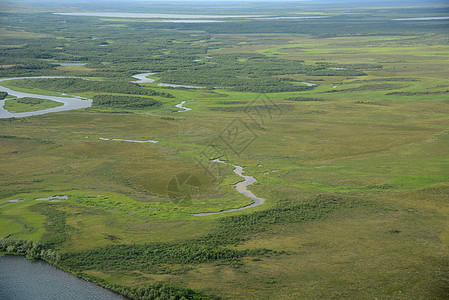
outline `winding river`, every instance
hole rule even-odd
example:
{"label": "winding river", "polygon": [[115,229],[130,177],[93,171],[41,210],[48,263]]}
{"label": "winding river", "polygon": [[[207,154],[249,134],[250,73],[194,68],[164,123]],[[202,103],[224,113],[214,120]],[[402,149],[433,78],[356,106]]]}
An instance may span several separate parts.
{"label": "winding river", "polygon": [[201,213],[191,214],[194,216],[205,216],[225,213],[230,212],[243,210],[262,205],[266,199],[262,198],[256,196],[252,191],[248,190],[248,186],[253,184],[258,181],[252,176],[243,175],[244,171],[243,172],[243,167],[235,165],[222,161],[218,158],[213,160],[214,162],[227,164],[234,167],[234,173],[238,175],[245,180],[241,181],[234,185],[236,190],[241,194],[248,197],[254,201],[252,204],[238,208],[226,210],[225,211],[213,212]]}
{"label": "winding river", "polygon": [[[154,75],[157,73],[139,73],[141,74],[136,74],[131,77],[135,78],[140,80],[136,81],[132,81],[130,82],[139,83],[152,83],[156,80],[146,77],[150,75]],[[203,86],[183,85],[178,84],[162,83],[158,83],[157,85],[161,87],[166,87],[181,88],[198,89],[202,89],[207,88]]]}
{"label": "winding river", "polygon": [[[62,106],[35,111],[16,113],[10,112],[3,108],[6,101],[9,99],[4,100],[0,100],[0,118],[10,118],[14,117],[16,118],[33,116],[56,112],[72,110],[91,107],[92,105],[92,100],[77,96],[69,97],[63,97],[43,95],[19,92],[0,85],[0,91],[6,92],[10,95],[18,98],[29,97],[49,100],[59,102],[65,104]],[[71,78],[73,77],[61,76],[36,76],[34,77],[22,77],[6,78],[0,79],[0,82],[11,80],[38,79],[44,78],[48,79],[59,78]],[[131,82],[138,83],[151,83],[156,80],[146,77],[156,73],[142,73],[131,76],[137,80]],[[177,85],[173,84],[159,83],[158,86],[178,87],[199,89],[204,88],[199,86]],[[192,108],[183,107],[186,102],[185,100],[174,106],[181,109],[179,112],[189,111]]]}
{"label": "winding river", "polygon": [[[10,95],[14,96],[18,98],[29,97],[49,100],[59,102],[65,104],[62,106],[29,112],[13,113],[8,111],[4,109],[4,105],[6,100],[0,100],[0,118],[9,118],[16,117],[14,118],[26,117],[45,114],[49,113],[65,111],[78,109],[92,107],[92,100],[81,97],[74,96],[72,97],[62,97],[42,95],[36,94],[26,93],[15,91],[0,85],[0,91],[6,92]],[[24,77],[6,78],[0,79],[0,82],[11,80],[33,79],[42,78],[70,78],[63,76],[38,76],[34,77]]]}
{"label": "winding river", "polygon": [[[6,100],[0,100],[0,118],[25,117],[44,114],[90,107],[92,104],[92,100],[79,97],[62,97],[42,95],[18,92],[0,85],[0,91],[4,91],[13,96],[20,98],[27,97],[40,98],[63,103],[63,106],[30,112],[16,113],[7,112],[3,107]],[[192,215],[197,216],[204,216],[242,210],[262,205],[266,199],[258,197],[252,192],[248,190],[248,186],[258,181],[252,176],[243,175],[243,167],[235,165],[222,161],[217,158],[214,162],[232,165],[234,168],[233,172],[243,178],[244,180],[235,184],[235,189],[241,194],[255,201],[251,204],[243,207],[217,212],[198,213]],[[154,82],[154,80],[146,77],[155,73],[143,73],[139,74],[133,75],[134,78],[139,79],[138,83]],[[63,76],[39,76],[35,77],[20,77],[0,79],[0,82],[10,80],[42,78],[68,78]],[[157,141],[150,140],[142,141],[100,138],[103,140],[124,141],[144,143],[145,142],[157,143]],[[183,109],[178,112],[188,111],[192,109],[184,106],[187,101],[184,101],[174,106],[180,109]]]}

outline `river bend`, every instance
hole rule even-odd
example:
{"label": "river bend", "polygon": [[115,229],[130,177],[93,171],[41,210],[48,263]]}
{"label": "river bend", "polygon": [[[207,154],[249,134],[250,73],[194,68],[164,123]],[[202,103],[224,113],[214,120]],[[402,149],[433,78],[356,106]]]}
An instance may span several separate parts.
{"label": "river bend", "polygon": [[[14,118],[26,117],[45,114],[49,113],[65,111],[78,109],[92,107],[92,100],[81,97],[74,96],[70,97],[63,97],[43,95],[19,92],[5,87],[0,84],[0,91],[6,92],[10,95],[19,98],[29,97],[49,100],[65,104],[62,106],[34,111],[17,113],[13,113],[8,111],[4,108],[5,101],[9,100],[0,100],[0,118],[9,118],[16,117]],[[6,78],[0,79],[0,83],[4,81],[11,80],[33,79],[42,78],[73,78],[75,77],[55,76],[38,76],[34,77],[24,77]]]}

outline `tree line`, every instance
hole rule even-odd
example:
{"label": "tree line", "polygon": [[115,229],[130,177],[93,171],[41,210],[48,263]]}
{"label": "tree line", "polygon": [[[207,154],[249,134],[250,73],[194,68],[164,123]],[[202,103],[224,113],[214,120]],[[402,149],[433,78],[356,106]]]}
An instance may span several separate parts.
{"label": "tree line", "polygon": [[7,254],[20,255],[24,255],[27,259],[34,260],[42,259],[43,260],[56,263],[60,260],[60,254],[54,250],[46,247],[40,242],[35,242],[27,240],[15,239],[11,237],[5,238],[0,238],[0,253]]}

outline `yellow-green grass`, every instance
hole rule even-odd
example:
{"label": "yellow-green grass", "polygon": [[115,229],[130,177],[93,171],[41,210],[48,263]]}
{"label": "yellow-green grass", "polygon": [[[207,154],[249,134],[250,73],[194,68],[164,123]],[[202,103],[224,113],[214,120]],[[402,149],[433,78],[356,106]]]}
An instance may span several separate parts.
{"label": "yellow-green grass", "polygon": [[11,236],[16,236],[22,239],[38,241],[45,231],[44,224],[46,218],[38,213],[30,211],[29,207],[34,204],[31,199],[16,198],[10,200],[22,200],[19,202],[9,202],[5,200],[1,200],[0,205],[0,220],[5,226],[1,226],[1,231],[2,237]]}
{"label": "yellow-green grass", "polygon": [[73,72],[73,74],[81,73],[82,74],[86,74],[86,72],[90,72],[94,69],[88,68],[85,65],[77,63],[73,63],[73,64],[68,63],[64,65],[57,67],[57,69],[62,71],[69,72]]}
{"label": "yellow-green grass", "polygon": [[[176,153],[167,146],[169,135],[175,140],[188,140],[192,137],[185,136],[186,131],[193,130],[193,124],[187,125],[177,122],[161,120],[160,118],[150,118],[134,115],[130,115],[126,122],[120,121],[124,117],[114,114],[99,114],[95,113],[81,114],[74,113],[80,117],[67,122],[64,114],[45,115],[47,132],[43,133],[39,128],[25,133],[19,131],[30,125],[17,123],[1,133],[12,135],[2,139],[3,153],[14,153],[15,159],[7,161],[5,157],[2,161],[5,167],[10,166],[13,176],[2,179],[7,187],[3,192],[20,189],[21,184],[9,179],[23,177],[32,178],[39,177],[39,181],[33,183],[25,189],[55,188],[64,190],[64,181],[70,182],[71,188],[81,188],[110,189],[114,187],[122,192],[132,193],[139,199],[147,201],[166,197],[168,181],[178,173],[188,171],[200,178],[207,195],[214,193],[210,191],[212,182],[197,165],[194,159],[176,156]],[[159,144],[112,141],[101,140],[98,138],[142,140],[154,139],[159,141]],[[43,119],[38,117],[27,120],[41,124]],[[236,199],[247,202],[244,198],[235,193]],[[183,147],[194,147],[186,143]],[[104,128],[101,133],[97,128]],[[29,150],[21,150],[24,146]],[[67,126],[62,130],[61,126]]]}
{"label": "yellow-green grass", "polygon": [[13,39],[22,38],[26,39],[41,38],[46,38],[51,36],[50,34],[38,33],[33,32],[29,32],[22,30],[8,30],[4,28],[0,28],[0,36],[4,39]]}
{"label": "yellow-green grass", "polygon": [[7,111],[15,113],[26,112],[41,110],[61,106],[64,104],[62,103],[45,99],[40,99],[42,102],[38,104],[34,104],[22,103],[18,102],[19,98],[15,98],[17,99],[10,99],[6,101],[4,107]]}
{"label": "yellow-green grass", "polygon": [[204,264],[187,266],[186,275],[156,275],[137,272],[109,272],[87,271],[89,273],[112,282],[132,286],[158,282],[169,282],[220,295],[227,299],[243,298],[248,299],[271,299],[276,298],[291,299],[354,298],[371,298],[380,296],[407,299],[417,295],[427,298],[437,297],[440,290],[444,290],[445,279],[436,274],[447,272],[444,262],[448,257],[438,238],[435,228],[443,226],[441,217],[426,209],[417,209],[412,206],[394,206],[387,209],[371,207],[339,211],[327,219],[298,224],[282,225],[273,227],[267,232],[256,235],[249,241],[234,248],[245,249],[267,248],[287,252],[282,255],[275,255],[254,260],[250,258],[244,260],[244,265],[239,268],[234,268],[224,265]]}
{"label": "yellow-green grass", "polygon": [[[445,53],[439,46],[425,47],[409,37],[365,37],[313,38],[303,35],[278,35],[286,40],[284,45],[263,45],[259,38],[249,35],[215,35],[216,39],[233,39],[247,44],[239,44],[238,52],[282,53],[283,58],[340,63],[380,63],[384,68],[366,71],[367,75],[358,77],[287,75],[296,80],[320,84],[312,91],[266,94],[277,106],[290,105],[286,109],[252,118],[242,110],[248,105],[263,105],[258,94],[237,92],[226,89],[214,90],[218,95],[206,90],[169,89],[147,84],[151,88],[172,93],[176,99],[159,99],[164,102],[160,109],[131,113],[103,113],[92,110],[58,113],[0,123],[0,134],[19,138],[3,137],[0,142],[0,202],[0,223],[3,235],[38,240],[44,231],[45,217],[29,210],[37,197],[67,194],[70,199],[56,206],[67,213],[66,222],[77,230],[69,232],[70,239],[58,248],[63,251],[78,250],[113,244],[177,241],[198,237],[213,230],[220,215],[199,218],[191,216],[192,212],[213,211],[242,206],[251,202],[235,191],[232,184],[240,180],[230,166],[219,165],[226,177],[216,183],[198,164],[198,160],[210,167],[216,164],[208,161],[218,154],[234,164],[240,165],[259,181],[249,188],[257,195],[268,199],[263,206],[230,214],[244,214],[273,207],[277,201],[287,199],[292,202],[307,201],[319,194],[329,194],[348,199],[355,199],[364,205],[337,211],[325,219],[296,224],[276,225],[241,244],[227,246],[236,249],[264,248],[288,252],[259,259],[245,258],[240,268],[211,264],[163,266],[173,271],[169,274],[148,274],[137,271],[85,271],[109,282],[132,286],[158,282],[169,282],[229,298],[261,299],[386,298],[408,299],[413,298],[435,299],[444,294],[449,272],[447,266],[449,238],[448,181],[449,106],[446,94],[386,95],[392,92],[424,92],[445,91],[448,85],[447,74],[448,62],[433,54]],[[166,194],[169,180],[181,172],[189,172],[200,178],[203,190],[201,194],[188,201],[171,201]],[[246,123],[241,136],[248,138],[257,135],[253,142],[237,155],[223,140],[225,129],[237,118]],[[158,140],[159,144],[140,144],[99,140],[100,137],[143,140],[150,139]],[[193,111],[178,113],[173,106],[181,101],[195,99],[185,105]],[[298,102],[284,99],[299,96],[325,99],[317,102]],[[17,218],[23,215],[37,230],[30,234]],[[237,48],[210,50],[211,55],[221,53],[235,53]],[[18,198],[31,199],[12,203],[6,201]],[[390,88],[376,89],[377,81]],[[233,111],[215,109],[241,107]],[[296,51],[295,47],[305,47],[304,52]],[[174,121],[160,118],[173,117]]]}
{"label": "yellow-green grass", "polygon": [[[9,81],[4,81],[0,84],[15,91],[26,93],[28,93],[38,95],[44,95],[53,96],[64,97],[64,95],[62,95],[62,92],[57,92],[39,89],[37,88],[23,88],[15,86],[14,83],[15,80],[7,80]],[[24,79],[19,79],[22,80]]]}
{"label": "yellow-green grass", "polygon": [[[66,223],[77,230],[69,232],[72,238],[66,244],[62,245],[61,250],[87,249],[114,243],[146,243],[156,241],[169,241],[194,237],[203,234],[209,230],[211,225],[211,220],[194,218],[178,209],[176,203],[166,203],[140,202],[120,194],[102,191],[80,191],[72,190],[55,193],[45,192],[16,195],[19,199],[7,199],[0,201],[1,221],[5,226],[2,235],[22,239],[39,240],[46,223],[51,221],[29,209],[43,202],[55,204],[55,208],[66,212]],[[39,200],[34,200],[54,196],[67,196],[69,199]],[[17,202],[9,202],[12,200],[21,200]]]}

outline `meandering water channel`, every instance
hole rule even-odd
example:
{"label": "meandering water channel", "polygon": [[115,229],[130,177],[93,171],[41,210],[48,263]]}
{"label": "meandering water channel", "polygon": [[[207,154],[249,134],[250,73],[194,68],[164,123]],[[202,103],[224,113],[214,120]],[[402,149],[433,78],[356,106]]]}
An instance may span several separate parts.
{"label": "meandering water channel", "polygon": [[[92,100],[81,97],[76,96],[70,97],[63,97],[43,95],[19,92],[5,87],[0,84],[0,91],[6,92],[10,95],[18,98],[29,97],[49,100],[59,102],[65,104],[62,106],[35,111],[16,113],[10,112],[4,109],[4,105],[7,100],[0,100],[0,118],[9,118],[16,117],[14,118],[26,117],[45,114],[49,113],[65,111],[78,109],[92,107]],[[68,78],[70,77],[58,76],[37,76],[35,77],[24,77],[6,78],[0,79],[0,82],[11,80],[33,79],[40,78]]]}
{"label": "meandering water channel", "polygon": [[148,78],[147,77],[147,76],[157,74],[155,73],[142,73],[138,74],[132,75],[132,77],[138,79],[137,81],[132,81],[130,82],[139,83],[151,83],[155,81],[154,79]]}
{"label": "meandering water channel", "polygon": [[[157,73],[139,73],[141,74],[136,74],[131,77],[135,78],[140,80],[136,81],[132,81],[130,82],[139,83],[152,83],[156,80],[146,77],[151,75],[155,75]],[[203,86],[183,85],[179,84],[161,83],[156,84],[161,87],[168,87],[179,88],[198,89],[202,89],[207,88]]]}
{"label": "meandering water channel", "polygon": [[213,160],[214,162],[227,164],[234,167],[234,173],[238,175],[245,180],[241,181],[234,185],[236,190],[241,194],[248,197],[254,201],[252,204],[238,208],[226,210],[225,211],[213,212],[201,213],[191,214],[194,216],[205,216],[209,215],[220,214],[230,212],[243,210],[262,205],[266,199],[262,198],[256,196],[252,191],[248,190],[248,186],[253,184],[258,181],[252,176],[243,175],[244,171],[242,166],[233,165],[233,164],[222,161],[218,158]]}
{"label": "meandering water channel", "polygon": [[99,139],[101,140],[108,141],[121,141],[125,142],[142,143],[158,143],[158,141],[154,140],[138,140],[124,139],[108,138],[104,138],[100,137]]}
{"label": "meandering water channel", "polygon": [[[125,298],[90,282],[78,278],[43,261],[31,262],[20,256],[5,256],[0,258],[0,299],[19,300],[25,299],[44,300],[59,299],[112,300]],[[59,107],[30,112],[18,113],[11,113],[4,109],[5,100],[0,100],[0,118],[25,117],[49,113],[91,107],[92,100],[79,97],[61,97],[24,93],[12,90],[0,85],[0,90],[18,98],[27,97],[39,98],[64,103],[64,105]],[[243,210],[262,205],[266,199],[258,197],[247,187],[258,181],[252,176],[244,175],[243,167],[215,159],[214,162],[230,165],[234,167],[234,173],[240,176],[243,180],[234,185],[236,190],[241,194],[253,200],[252,204],[238,208],[222,211],[191,214],[195,216],[205,216]],[[141,143],[158,143],[154,140],[135,140],[100,138],[101,140],[134,142]],[[154,82],[155,80],[145,77],[153,73],[135,74],[138,83]],[[0,82],[8,80],[43,78],[66,78],[62,76],[41,76],[37,77],[21,77],[0,79]],[[182,112],[192,110],[184,105],[187,101],[183,101],[175,106]],[[44,200],[59,201],[53,199],[67,199],[67,195],[59,197],[40,198],[35,200]]]}
{"label": "meandering water channel", "polygon": [[[12,89],[0,85],[0,91],[8,92],[8,94],[17,98],[29,97],[49,100],[59,102],[65,104],[62,106],[35,111],[16,113],[7,111],[4,107],[5,102],[9,99],[0,100],[0,118],[10,118],[14,117],[16,118],[33,116],[45,114],[54,112],[58,112],[78,109],[92,107],[92,100],[78,96],[68,97],[63,97],[26,93],[12,90]],[[0,79],[0,82],[11,80],[40,79],[43,78],[49,79],[60,78],[71,78],[73,77],[61,76],[36,76],[34,77],[22,77],[6,78]],[[156,80],[146,77],[156,73],[141,73],[131,76],[137,80],[131,82],[138,83],[151,83]],[[179,85],[173,84],[159,83],[158,86],[178,87],[200,89],[205,87],[197,86]],[[174,106],[181,109],[179,112],[188,111],[192,109],[183,106],[187,102],[182,100],[182,102]],[[62,96],[66,94],[61,93]]]}
{"label": "meandering water channel", "polygon": [[[13,96],[18,98],[27,97],[40,98],[54,101],[64,103],[63,106],[30,112],[16,113],[7,112],[3,107],[6,100],[0,100],[0,118],[25,117],[44,114],[54,112],[64,111],[89,107],[92,105],[92,100],[80,97],[61,97],[33,94],[15,91],[0,85],[0,91],[4,91]],[[257,181],[254,177],[250,176],[244,175],[243,167],[235,165],[216,159],[213,162],[228,164],[234,166],[234,173],[245,179],[235,185],[236,190],[241,194],[255,201],[252,204],[239,208],[216,212],[198,213],[192,215],[197,216],[204,216],[242,210],[262,205],[266,199],[258,197],[252,192],[246,188]],[[39,76],[35,77],[21,77],[0,79],[0,82],[10,80],[44,78],[68,78],[63,76]],[[143,73],[139,74],[133,75],[134,78],[139,79],[138,83],[153,82],[154,80],[146,77],[155,73]],[[147,140],[143,141],[119,139],[99,138],[102,140],[123,141],[143,143],[158,143],[154,140]],[[174,106],[183,110],[177,111],[179,112],[189,111],[193,109],[183,106],[187,102],[183,101]]]}
{"label": "meandering water channel", "polygon": [[192,108],[185,107],[184,104],[187,102],[185,101],[181,101],[181,103],[175,105],[176,108],[182,109],[183,110],[178,110],[178,112],[183,112],[192,110]]}

